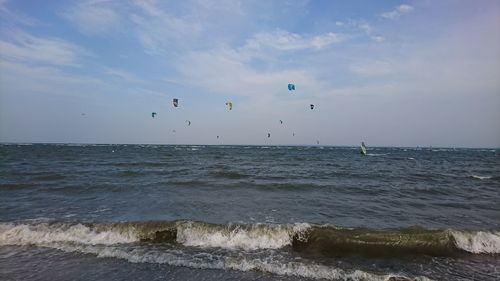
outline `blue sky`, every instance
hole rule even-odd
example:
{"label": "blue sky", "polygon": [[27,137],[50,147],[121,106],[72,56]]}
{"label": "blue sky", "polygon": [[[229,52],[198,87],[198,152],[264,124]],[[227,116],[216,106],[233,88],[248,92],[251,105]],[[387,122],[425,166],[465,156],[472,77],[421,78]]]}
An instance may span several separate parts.
{"label": "blue sky", "polygon": [[[317,139],[323,145],[357,145],[363,140],[370,146],[500,147],[500,1],[316,1],[298,0],[270,1],[204,0],[170,1],[12,1],[0,0],[0,142],[150,143],[221,144],[316,144]],[[289,92],[286,85],[291,82],[296,84],[296,91]],[[179,108],[172,108],[172,98],[179,98]],[[229,112],[224,104],[230,100],[235,106]],[[151,112],[158,112],[156,118],[151,118]]]}

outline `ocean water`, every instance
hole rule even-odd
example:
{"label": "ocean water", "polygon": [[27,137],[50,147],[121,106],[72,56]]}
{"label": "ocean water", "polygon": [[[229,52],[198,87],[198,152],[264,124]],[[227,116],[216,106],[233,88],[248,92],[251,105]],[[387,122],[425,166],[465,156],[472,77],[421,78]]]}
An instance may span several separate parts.
{"label": "ocean water", "polygon": [[411,280],[500,280],[500,151],[492,149],[454,149],[370,148],[367,156],[362,156],[356,147],[126,145],[0,144],[0,280]]}

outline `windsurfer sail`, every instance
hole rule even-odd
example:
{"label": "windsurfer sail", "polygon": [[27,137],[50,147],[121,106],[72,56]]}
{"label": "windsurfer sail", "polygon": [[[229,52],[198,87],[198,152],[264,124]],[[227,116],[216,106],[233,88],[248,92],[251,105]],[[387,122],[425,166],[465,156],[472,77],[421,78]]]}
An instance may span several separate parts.
{"label": "windsurfer sail", "polygon": [[361,153],[362,155],[366,155],[367,154],[367,150],[365,145],[363,141],[361,144]]}

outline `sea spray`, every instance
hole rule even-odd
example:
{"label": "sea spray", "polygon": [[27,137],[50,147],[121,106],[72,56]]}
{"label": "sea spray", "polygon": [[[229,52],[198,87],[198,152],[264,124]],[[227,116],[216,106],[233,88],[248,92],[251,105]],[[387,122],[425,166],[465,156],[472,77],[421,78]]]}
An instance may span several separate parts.
{"label": "sea spray", "polygon": [[177,242],[181,243],[187,246],[212,247],[230,248],[234,249],[239,248],[251,250],[260,249],[276,249],[291,245],[293,236],[304,232],[311,225],[307,224],[277,225],[260,224],[246,225],[233,224],[225,225],[215,225],[197,222],[187,221],[177,223]]}
{"label": "sea spray", "polygon": [[124,243],[129,243],[139,241],[132,228],[125,232],[120,232],[112,230],[101,231],[82,224],[48,223],[28,224],[0,223],[0,245],[45,245],[57,242],[74,243],[94,245],[99,244],[110,245]]}
{"label": "sea spray", "polygon": [[468,252],[476,254],[486,253],[489,254],[500,254],[500,231],[476,231],[472,232],[468,231],[450,231],[454,238],[457,247]]}

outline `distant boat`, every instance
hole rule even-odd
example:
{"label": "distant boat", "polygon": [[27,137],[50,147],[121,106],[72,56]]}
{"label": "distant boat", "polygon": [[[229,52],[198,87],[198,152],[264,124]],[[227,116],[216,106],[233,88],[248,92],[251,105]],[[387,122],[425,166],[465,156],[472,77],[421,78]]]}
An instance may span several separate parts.
{"label": "distant boat", "polygon": [[361,153],[362,155],[366,155],[367,154],[367,150],[365,145],[363,141],[361,144]]}

